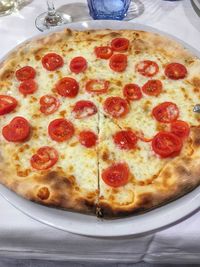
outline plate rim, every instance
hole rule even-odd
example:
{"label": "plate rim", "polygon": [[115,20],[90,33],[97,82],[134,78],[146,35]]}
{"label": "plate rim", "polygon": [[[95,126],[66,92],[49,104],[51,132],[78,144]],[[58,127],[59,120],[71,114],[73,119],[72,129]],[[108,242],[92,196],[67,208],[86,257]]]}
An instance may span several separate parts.
{"label": "plate rim", "polygon": [[[147,230],[135,230],[126,231],[115,233],[114,232],[108,233],[109,232],[103,233],[96,233],[96,230],[98,230],[98,224],[102,222],[94,216],[96,223],[96,228],[92,231],[78,229],[74,229],[74,227],[64,227],[61,225],[56,225],[55,223],[45,219],[46,218],[38,218],[37,214],[35,215],[30,212],[17,204],[13,203],[12,199],[21,198],[21,201],[27,202],[31,205],[36,205],[36,210],[43,209],[51,210],[55,211],[56,209],[47,207],[30,201],[25,199],[8,189],[0,183],[0,195],[10,203],[14,207],[19,210],[24,214],[30,217],[35,220],[55,228],[58,229],[76,234],[87,236],[100,237],[111,237],[134,236],[143,235],[163,229],[175,224],[187,218],[197,210],[200,206],[200,186],[193,190],[193,191],[174,201],[141,215],[133,216],[126,218],[111,220],[113,223],[120,220],[127,221],[126,219],[133,220],[139,216],[148,217],[149,214],[160,212],[170,206],[180,205],[181,200],[187,198],[194,194],[194,195],[187,204],[188,205],[184,204],[184,212],[180,213],[178,209],[176,216],[168,218],[165,222],[160,223],[160,225],[155,224],[151,226],[144,228]],[[142,24],[130,22],[122,21],[107,21],[97,20],[99,21],[89,20],[91,21],[86,21],[70,23],[62,27],[57,27],[54,29],[37,34],[25,40],[16,46],[7,53],[0,59],[0,63],[4,61],[9,55],[19,47],[28,42],[36,40],[39,38],[55,32],[59,32],[67,28],[75,29],[82,27],[81,31],[88,30],[88,24],[91,30],[93,28],[98,29],[115,29],[116,26],[120,26],[120,29],[124,29],[128,28],[134,30],[143,30],[161,34],[162,35],[167,36],[177,41],[182,44],[185,48],[189,49],[192,53],[198,57],[200,57],[200,51],[176,37],[168,33],[159,30],[153,27]],[[67,211],[59,210],[59,212],[64,212],[65,214],[70,213]],[[92,217],[88,215],[79,214],[79,216],[85,216]],[[107,221],[107,220],[103,220],[104,227]],[[6,193],[7,189],[10,193]],[[198,193],[195,196],[195,191]],[[95,28],[93,24],[96,24]],[[11,197],[9,196],[11,193]]]}

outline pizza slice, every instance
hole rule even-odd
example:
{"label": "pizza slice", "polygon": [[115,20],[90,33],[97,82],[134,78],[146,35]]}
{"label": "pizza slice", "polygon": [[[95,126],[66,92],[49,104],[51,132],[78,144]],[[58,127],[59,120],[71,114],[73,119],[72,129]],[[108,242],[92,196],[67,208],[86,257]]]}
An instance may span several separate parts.
{"label": "pizza slice", "polygon": [[[198,137],[199,127],[192,127],[190,131],[190,137],[183,143],[173,134],[164,132],[156,134],[152,142],[139,138],[134,128],[121,128],[108,117],[101,113],[100,117],[99,150],[99,199],[98,206],[102,216],[108,218],[120,217],[140,213],[166,203],[183,195],[194,188],[200,183],[200,179],[198,173],[199,150]],[[180,156],[176,157],[177,153]]]}
{"label": "pizza slice", "polygon": [[[0,181],[14,191],[28,199],[47,205],[87,213],[94,213],[98,196],[98,161],[96,145],[98,132],[98,112],[96,105],[90,96],[81,87],[81,78],[83,74],[85,64],[81,58],[73,60],[76,53],[73,49],[66,59],[63,55],[61,44],[52,46],[49,44],[32,53],[21,54],[19,63],[14,59],[12,64],[6,62],[1,74],[1,86],[0,107],[1,117],[0,126],[1,130],[0,139],[1,158],[0,163]],[[71,62],[69,70],[63,65],[66,61]],[[81,60],[82,68],[78,70],[79,66]],[[80,71],[79,75],[74,73]]]}

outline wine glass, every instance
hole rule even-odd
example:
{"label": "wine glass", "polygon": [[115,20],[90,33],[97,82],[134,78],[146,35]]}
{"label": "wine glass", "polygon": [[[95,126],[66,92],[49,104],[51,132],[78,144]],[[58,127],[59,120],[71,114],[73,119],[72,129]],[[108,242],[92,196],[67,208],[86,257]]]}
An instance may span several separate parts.
{"label": "wine glass", "polygon": [[54,6],[53,0],[49,0],[45,1],[47,2],[48,11],[41,14],[36,18],[35,23],[36,27],[41,31],[43,31],[56,27],[66,24],[72,21],[72,19],[70,15],[65,14],[61,12],[56,11],[55,7]]}

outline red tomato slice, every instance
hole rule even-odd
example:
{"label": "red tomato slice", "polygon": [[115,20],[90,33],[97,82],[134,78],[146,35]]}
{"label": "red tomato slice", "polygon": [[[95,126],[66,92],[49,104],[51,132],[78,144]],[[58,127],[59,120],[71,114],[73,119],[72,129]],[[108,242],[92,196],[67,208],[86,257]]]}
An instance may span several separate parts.
{"label": "red tomato slice", "polygon": [[77,102],[76,103],[72,111],[74,115],[75,118],[77,119],[81,119],[92,116],[93,115],[97,113],[97,108],[93,102],[84,100],[81,100]]}
{"label": "red tomato slice", "polygon": [[123,90],[123,94],[126,99],[129,100],[133,101],[138,100],[142,98],[142,93],[140,87],[136,84],[128,84],[124,86]]}
{"label": "red tomato slice", "polygon": [[38,149],[36,154],[33,155],[30,161],[31,165],[34,169],[41,170],[45,170],[50,168],[54,165],[55,165],[58,160],[58,152],[54,148],[47,146],[45,146]]}
{"label": "red tomato slice", "polygon": [[25,66],[19,69],[15,72],[16,77],[19,81],[23,81],[27,80],[34,79],[36,75],[36,72],[34,68],[30,66]]}
{"label": "red tomato slice", "polygon": [[159,69],[159,67],[157,63],[153,61],[149,60],[145,60],[140,62],[136,65],[136,71],[137,71],[142,75],[148,77],[152,77],[158,73]]}
{"label": "red tomato slice", "polygon": [[164,158],[177,156],[180,152],[183,144],[181,138],[172,133],[166,132],[160,132],[153,138],[152,143],[152,147],[153,151],[161,157]]}
{"label": "red tomato slice", "polygon": [[118,72],[122,72],[126,69],[127,65],[127,55],[121,54],[114,54],[110,59],[109,64],[110,68],[115,71]]}
{"label": "red tomato slice", "polygon": [[97,135],[91,131],[82,131],[81,133],[80,131],[79,138],[79,142],[84,146],[88,148],[90,148],[96,145],[97,137]]}
{"label": "red tomato slice", "polygon": [[187,71],[186,67],[183,65],[179,63],[171,63],[167,65],[165,69],[165,75],[169,78],[173,80],[184,79],[186,76],[188,72]]}
{"label": "red tomato slice", "polygon": [[19,86],[19,91],[24,95],[33,94],[38,88],[38,87],[37,83],[33,80],[25,80],[27,81],[23,81]]}
{"label": "red tomato slice", "polygon": [[171,132],[181,138],[184,139],[188,137],[190,132],[190,127],[188,123],[180,120],[178,120],[171,123]]}
{"label": "red tomato slice", "polygon": [[111,46],[114,51],[118,51],[119,52],[128,50],[129,46],[129,40],[125,38],[116,38],[111,41]]}
{"label": "red tomato slice", "polygon": [[58,109],[60,105],[60,103],[58,99],[52,95],[45,95],[40,98],[40,111],[45,114],[48,115],[54,113],[57,109],[58,111]]}
{"label": "red tomato slice", "polygon": [[42,59],[42,64],[45,69],[49,71],[53,71],[58,69],[62,67],[64,64],[63,58],[59,55],[55,53],[49,53],[45,55]]}
{"label": "red tomato slice", "polygon": [[125,163],[115,163],[110,166],[102,172],[102,178],[104,182],[108,185],[112,187],[118,187],[123,186],[127,184],[129,179],[129,173],[130,173],[128,165]]}
{"label": "red tomato slice", "polygon": [[143,85],[142,89],[143,93],[147,94],[145,95],[154,96],[158,96],[162,91],[163,86],[161,81],[159,80],[150,80],[148,81]]}
{"label": "red tomato slice", "polygon": [[87,68],[87,62],[85,58],[80,56],[78,57],[76,57],[71,60],[70,64],[69,68],[70,67],[71,72],[73,72],[77,74],[78,74],[85,71]]}
{"label": "red tomato slice", "polygon": [[51,138],[52,139],[58,142],[61,142],[69,140],[74,134],[75,130],[73,124],[69,121],[65,119],[56,119],[51,122],[50,123],[48,127],[48,132]]}
{"label": "red tomato slice", "polygon": [[157,121],[164,123],[169,123],[174,121],[177,120],[177,119],[179,115],[179,110],[176,104],[175,104],[171,102],[164,102],[160,104],[153,109],[152,114]]}
{"label": "red tomato slice", "polygon": [[12,142],[20,142],[24,141],[29,137],[30,131],[30,127],[29,123],[25,118],[21,117],[16,117],[12,119],[9,124],[3,127],[2,132],[3,135],[6,140]]}
{"label": "red tomato slice", "polygon": [[123,99],[120,97],[110,97],[105,100],[104,105],[103,107],[106,112],[107,113],[113,117],[116,118],[122,117],[126,115],[129,111],[129,107],[127,101]]}
{"label": "red tomato slice", "polygon": [[108,89],[110,82],[105,80],[97,80],[93,79],[95,80],[89,80],[86,84],[86,88],[85,88],[87,92],[91,93],[100,94],[105,93],[109,90]]}
{"label": "red tomato slice", "polygon": [[72,98],[76,97],[79,91],[79,86],[78,82],[74,79],[69,77],[65,77],[61,79],[57,82],[57,83],[55,87],[58,94],[64,97],[67,97]]}
{"label": "red tomato slice", "polygon": [[16,99],[10,96],[6,95],[0,95],[0,115],[3,115],[9,113],[15,109],[18,103]]}
{"label": "red tomato slice", "polygon": [[95,47],[95,53],[98,59],[99,58],[104,59],[108,59],[112,56],[113,52],[112,48],[108,46],[101,46],[99,47]]}
{"label": "red tomato slice", "polygon": [[116,133],[113,137],[114,142],[120,149],[131,150],[129,149],[134,149],[136,146],[138,139],[136,135],[133,131],[129,130],[125,131],[124,129],[124,131],[120,131]]}

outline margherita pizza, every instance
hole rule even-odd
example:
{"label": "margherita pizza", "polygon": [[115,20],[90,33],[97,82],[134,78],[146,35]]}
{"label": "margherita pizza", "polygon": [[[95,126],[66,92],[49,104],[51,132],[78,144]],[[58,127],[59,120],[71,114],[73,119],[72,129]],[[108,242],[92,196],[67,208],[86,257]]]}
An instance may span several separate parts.
{"label": "margherita pizza", "polygon": [[200,184],[200,115],[193,112],[193,107],[200,102],[200,60],[176,42],[158,34],[147,32],[123,30],[119,31],[107,30],[77,32],[79,31],[64,30],[24,44],[6,58],[0,67],[0,182],[26,199],[48,206],[111,218],[121,217],[146,211],[165,204],[189,192]]}

